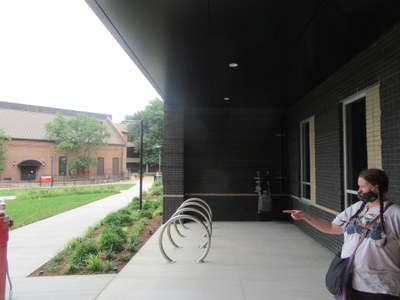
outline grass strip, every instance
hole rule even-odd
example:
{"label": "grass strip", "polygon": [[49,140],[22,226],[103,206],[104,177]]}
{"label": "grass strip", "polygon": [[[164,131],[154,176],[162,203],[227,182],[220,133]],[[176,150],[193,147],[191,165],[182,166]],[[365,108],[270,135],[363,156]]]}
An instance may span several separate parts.
{"label": "grass strip", "polygon": [[[18,198],[15,200],[6,201],[6,213],[14,222],[14,226],[10,229],[12,230],[29,224],[55,215],[78,207],[102,199],[120,192],[120,190],[127,189],[133,186],[132,184],[122,185],[117,185],[113,188],[106,188],[103,186],[83,188],[60,189],[55,193],[54,189],[49,188],[33,189],[3,190],[0,191],[0,196],[7,195],[14,195]],[[30,193],[31,197],[27,197]]]}

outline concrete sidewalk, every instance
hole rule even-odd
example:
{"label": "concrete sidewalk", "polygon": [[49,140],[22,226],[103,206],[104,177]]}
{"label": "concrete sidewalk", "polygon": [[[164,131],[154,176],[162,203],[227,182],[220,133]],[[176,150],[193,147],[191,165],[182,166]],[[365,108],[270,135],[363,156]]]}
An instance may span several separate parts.
{"label": "concrete sidewalk", "polygon": [[174,249],[168,239],[163,239],[164,250],[177,262],[169,264],[161,254],[158,243],[160,228],[119,274],[101,275],[39,277],[26,277],[56,254],[71,239],[82,235],[87,228],[93,225],[109,213],[127,205],[138,191],[138,185],[135,188],[71,211],[10,232],[9,251],[9,266],[13,287],[12,300],[53,300],[57,299],[90,300],[110,300],[141,299],[146,300],[171,299],[228,300],[291,299],[318,300],[331,299],[324,286],[324,276],[333,254],[292,224],[283,222],[214,222],[211,249],[204,263],[195,263],[205,249],[200,249],[202,229],[194,223],[190,225],[188,230],[181,230],[187,238],[172,237],[182,248]]}
{"label": "concrete sidewalk", "polygon": [[[181,238],[175,234],[172,238],[181,248],[173,248],[166,233],[163,240],[166,252],[175,262],[167,262],[161,254],[158,243],[160,228],[121,272],[114,277],[95,300],[117,300],[134,299],[157,300],[163,299],[186,300],[258,300],[262,299],[275,300],[327,300],[332,298],[324,286],[325,273],[333,254],[292,224],[287,222],[214,222],[210,252],[203,263],[194,262],[206,251],[198,247],[206,240],[201,237],[205,230],[195,223],[189,223],[190,230],[180,230],[187,237]],[[171,233],[175,232],[172,226]]]}
{"label": "concrete sidewalk", "polygon": [[[66,212],[17,229],[10,231],[8,247],[8,259],[9,273],[11,277],[13,299],[62,299],[63,293],[67,299],[93,299],[104,286],[115,274],[111,275],[85,276],[49,277],[43,278],[27,277],[34,271],[55,256],[72,239],[83,235],[88,228],[94,225],[108,214],[128,205],[134,197],[139,196],[139,183],[132,188],[120,193]],[[145,178],[143,182],[143,190],[150,188],[153,183],[152,179]],[[47,295],[47,288],[60,286],[60,291],[55,294]],[[46,282],[42,288],[38,282]],[[6,289],[10,289],[8,280]],[[53,281],[60,282],[60,284],[52,283]]]}

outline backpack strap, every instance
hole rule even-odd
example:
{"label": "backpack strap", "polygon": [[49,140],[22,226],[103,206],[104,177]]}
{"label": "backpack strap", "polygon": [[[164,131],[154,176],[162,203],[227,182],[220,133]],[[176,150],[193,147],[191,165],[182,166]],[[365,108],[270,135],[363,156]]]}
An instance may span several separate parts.
{"label": "backpack strap", "polygon": [[384,208],[383,212],[385,212],[390,206],[394,204],[393,202],[389,201]]}

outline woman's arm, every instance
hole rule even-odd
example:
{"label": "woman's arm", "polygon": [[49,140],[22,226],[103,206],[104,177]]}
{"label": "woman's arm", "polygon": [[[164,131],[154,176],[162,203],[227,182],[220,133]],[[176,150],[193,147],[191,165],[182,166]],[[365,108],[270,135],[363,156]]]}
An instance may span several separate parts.
{"label": "woman's arm", "polygon": [[299,220],[303,220],[305,221],[315,228],[322,232],[330,234],[342,234],[343,232],[343,228],[337,225],[326,220],[309,213],[299,210],[284,210],[283,213],[291,214],[291,216],[295,221]]}

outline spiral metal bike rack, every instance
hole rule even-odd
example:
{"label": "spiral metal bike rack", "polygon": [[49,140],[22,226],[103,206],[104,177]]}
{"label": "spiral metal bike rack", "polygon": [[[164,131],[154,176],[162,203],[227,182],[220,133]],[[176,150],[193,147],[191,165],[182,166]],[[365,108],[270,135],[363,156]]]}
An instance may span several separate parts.
{"label": "spiral metal bike rack", "polygon": [[[201,215],[206,222],[210,232],[210,235],[212,235],[212,217],[210,213],[205,206],[200,203],[194,202],[184,202],[178,209],[176,213],[172,216],[174,216],[178,214],[183,210],[181,209],[190,208],[196,209],[192,212],[194,212]],[[177,232],[181,237],[184,237],[177,228],[176,223],[175,221],[174,225]],[[179,221],[183,228],[187,229],[191,228],[187,227],[181,220]],[[200,211],[195,207],[199,207],[203,210],[201,211]],[[202,214],[205,213],[206,215]]]}
{"label": "spiral metal bike rack", "polygon": [[[209,205],[203,200],[199,198],[189,198],[182,203],[180,207],[184,207],[189,205],[190,204],[202,205],[202,207],[204,210],[205,212],[206,210],[209,217],[209,219],[212,223],[212,211]],[[180,220],[181,225],[186,229],[190,229],[188,228],[187,228]]]}
{"label": "spiral metal bike rack", "polygon": [[[194,208],[186,207],[188,208],[182,208],[177,210],[177,211],[172,217],[183,214],[183,213],[188,212],[196,213],[202,216],[205,221],[206,221],[207,225],[205,225],[209,232],[205,232],[202,236],[202,237],[206,237],[208,234],[211,238],[211,224],[210,222],[204,214],[198,210]],[[172,244],[177,248],[179,248],[179,247],[172,239],[170,232],[170,225],[167,230],[168,234],[168,236]],[[176,225],[176,221],[174,222],[173,222],[175,229],[177,232],[181,237],[186,237],[180,233]],[[207,241],[202,245],[199,247],[202,248],[206,247],[207,243]],[[202,220],[198,219],[200,222],[204,224]]]}
{"label": "spiral metal bike rack", "polygon": [[183,202],[181,206],[185,204],[186,203],[200,203],[205,207],[208,212],[208,214],[210,218],[211,221],[212,219],[212,211],[210,207],[207,203],[207,202],[199,198],[189,198]]}
{"label": "spiral metal bike rack", "polygon": [[[183,228],[189,230],[190,228],[186,226],[182,221],[186,220],[190,220],[200,224],[203,229],[204,227],[205,233],[201,236],[207,240],[198,248],[205,248],[205,250],[201,257],[196,260],[196,262],[204,262],[205,257],[208,255],[211,246],[212,224],[212,214],[211,209],[207,203],[203,200],[199,198],[190,198],[183,202],[181,206],[177,210],[171,217],[164,225],[160,233],[158,242],[160,250],[164,258],[169,262],[176,262],[170,257],[169,257],[165,251],[163,243],[163,239],[165,231],[167,231],[168,238],[172,245],[176,248],[182,248],[173,240],[171,233],[171,225],[174,225],[175,230],[178,235],[182,237],[186,237],[178,230],[177,223],[179,222]],[[201,217],[194,216],[193,213]]]}
{"label": "spiral metal bike rack", "polygon": [[[188,219],[196,222],[202,225],[206,231],[208,233],[208,228],[198,219],[197,218],[190,215],[178,215],[168,220],[170,221],[168,221],[163,227],[159,237],[159,247],[163,256],[167,261],[171,262],[175,262],[174,260],[167,255],[164,249],[162,239],[164,233],[167,228],[169,228],[172,223],[180,219]],[[211,235],[207,234],[207,248],[206,246],[205,251],[203,254],[200,258],[195,261],[197,262],[204,262],[205,257],[207,256],[210,249],[211,243]]]}

